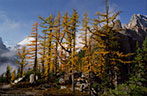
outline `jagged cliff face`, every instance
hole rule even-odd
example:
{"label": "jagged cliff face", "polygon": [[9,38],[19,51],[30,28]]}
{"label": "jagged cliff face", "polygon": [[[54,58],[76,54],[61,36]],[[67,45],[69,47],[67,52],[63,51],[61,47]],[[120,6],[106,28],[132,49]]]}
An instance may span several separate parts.
{"label": "jagged cliff face", "polygon": [[132,16],[129,23],[125,25],[126,29],[129,29],[137,31],[137,32],[141,30],[138,29],[144,30],[142,31],[147,31],[147,16],[146,15],[136,14],[138,15],[135,14],[133,15]]}
{"label": "jagged cliff face", "polygon": [[[141,46],[143,42],[143,41],[147,35],[147,16],[146,16],[139,14],[135,15],[136,14],[132,15],[132,16],[129,23],[125,25],[122,27],[122,31],[119,31],[119,35],[121,39],[120,38],[121,47],[122,51],[127,53],[130,52],[134,52],[135,50],[137,40],[138,41],[140,45],[141,48]],[[117,21],[116,22],[115,24],[117,25],[114,27],[118,28],[121,28],[121,23]]]}
{"label": "jagged cliff face", "polygon": [[[120,50],[125,53],[134,53],[136,49],[136,42],[138,41],[141,48],[142,46],[142,44],[145,39],[145,38],[147,35],[147,16],[139,15],[141,14],[135,15],[136,14],[132,15],[132,16],[129,23],[123,26],[121,31],[118,32],[118,34],[120,38],[119,40],[120,44]],[[122,66],[120,70],[122,74],[122,83],[124,80],[128,80],[128,74],[130,69],[130,65],[128,64],[123,64],[120,66]],[[115,25],[116,28],[121,28],[121,23],[117,21]]]}
{"label": "jagged cliff face", "polygon": [[[113,29],[115,30],[116,29],[120,29],[122,30],[118,32],[118,36],[121,38],[119,40],[120,44],[120,50],[125,53],[134,52],[135,52],[136,44],[137,40],[139,43],[140,47],[142,47],[142,44],[145,39],[145,38],[147,35],[147,16],[145,16],[140,14],[134,15],[136,14],[132,15],[131,19],[130,19],[129,23],[123,26],[121,24],[120,20],[117,20],[113,23],[115,24]],[[91,41],[91,43],[94,47],[95,43],[95,40],[91,39],[90,39]]]}
{"label": "jagged cliff face", "polygon": [[3,53],[7,52],[8,50],[4,44],[3,45],[2,38],[0,36],[0,55]]}
{"label": "jagged cliff face", "polygon": [[[131,18],[129,23],[122,27],[121,24],[120,20],[117,20],[113,23],[115,24],[113,28],[114,30],[116,29],[120,29],[122,30],[117,32],[117,36],[121,38],[119,40],[120,46],[120,50],[118,50],[124,53],[134,53],[136,49],[136,42],[138,41],[140,45],[141,46],[147,35],[147,17],[142,15],[133,15]],[[120,81],[123,82],[125,82],[123,81],[128,80],[128,74],[130,70],[130,66],[132,65],[129,64],[121,64],[121,68],[120,70],[122,74],[121,73],[121,78],[124,78]],[[90,41],[90,42],[92,46],[93,49],[95,45],[96,46],[97,46],[95,40],[91,38]],[[124,58],[127,59],[131,59],[129,58]]]}
{"label": "jagged cliff face", "polygon": [[141,42],[140,43],[144,40],[147,35],[147,18],[146,14],[145,16],[140,14],[134,15],[136,14],[132,15],[132,16],[129,23],[124,26],[124,29],[126,29],[128,34],[130,35],[130,37],[137,41]]}

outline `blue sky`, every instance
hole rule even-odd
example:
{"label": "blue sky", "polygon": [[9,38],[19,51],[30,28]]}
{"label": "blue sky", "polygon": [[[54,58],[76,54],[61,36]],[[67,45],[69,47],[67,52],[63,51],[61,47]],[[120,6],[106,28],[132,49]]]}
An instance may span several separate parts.
{"label": "blue sky", "polygon": [[[9,45],[14,45],[29,35],[31,31],[32,25],[35,21],[39,21],[38,16],[47,17],[51,13],[54,15],[56,15],[59,10],[62,14],[66,12],[66,11],[70,13],[68,14],[71,14],[73,8],[77,10],[80,16],[80,18],[82,18],[82,14],[86,11],[84,10],[88,10],[89,15],[92,19],[94,17],[93,15],[98,11],[104,11],[104,0],[0,0],[0,37],[2,37],[4,43],[6,43]],[[138,13],[142,14],[147,15],[147,0],[109,0],[111,8],[110,7],[111,10],[116,9],[119,11],[123,11],[122,12],[119,17],[119,18],[123,24],[128,23],[130,19],[132,14],[138,14]]]}

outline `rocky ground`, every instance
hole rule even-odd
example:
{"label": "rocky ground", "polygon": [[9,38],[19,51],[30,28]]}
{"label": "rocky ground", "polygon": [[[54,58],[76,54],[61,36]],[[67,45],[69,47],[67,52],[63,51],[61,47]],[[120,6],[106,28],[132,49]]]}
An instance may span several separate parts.
{"label": "rocky ground", "polygon": [[49,87],[51,85],[43,84],[38,86],[25,88],[20,88],[10,87],[9,83],[8,85],[6,84],[0,84],[0,96],[88,96],[88,94],[83,92],[77,91],[76,90],[75,94],[72,93],[69,87],[67,87],[63,89],[60,88],[59,90],[59,88]]}

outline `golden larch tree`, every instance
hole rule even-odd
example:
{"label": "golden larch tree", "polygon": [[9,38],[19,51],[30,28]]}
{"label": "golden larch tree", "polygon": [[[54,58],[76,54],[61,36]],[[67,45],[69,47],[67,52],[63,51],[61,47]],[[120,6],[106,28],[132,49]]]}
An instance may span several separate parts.
{"label": "golden larch tree", "polygon": [[128,54],[124,54],[119,51],[119,43],[118,41],[119,37],[117,35],[119,30],[121,29],[114,29],[115,22],[116,18],[119,14],[121,12],[115,12],[113,15],[112,12],[109,12],[109,5],[107,1],[106,2],[106,12],[102,14],[98,11],[95,16],[97,16],[97,18],[92,20],[94,21],[93,22],[92,29],[89,28],[89,29],[92,34],[92,38],[96,41],[97,47],[96,45],[97,51],[96,49],[94,54],[95,54],[97,58],[97,62],[94,63],[98,66],[97,72],[96,72],[100,78],[101,77],[104,81],[105,80],[109,86],[110,87],[117,86],[117,77],[119,69],[119,67],[118,67],[120,63],[131,63],[131,61],[124,61],[123,59],[124,57],[128,57],[133,54],[132,53]]}
{"label": "golden larch tree", "polygon": [[52,69],[54,69],[54,65],[52,64],[54,64],[52,58],[53,60],[53,51],[52,51],[54,46],[53,43],[54,37],[53,39],[54,35],[53,33],[54,23],[54,19],[52,15],[52,13],[49,17],[45,18],[45,19],[40,16],[38,17],[42,20],[42,24],[41,27],[45,29],[43,30],[47,32],[44,34],[47,34],[46,45],[45,44],[46,50],[46,54],[47,52],[46,56],[46,60],[45,64],[47,64],[46,68],[45,72],[46,71],[45,73],[48,81],[50,77],[49,76],[50,72],[51,72],[55,71]]}
{"label": "golden larch tree", "polygon": [[42,30],[43,35],[44,36],[40,35],[42,36],[39,36],[41,40],[40,41],[39,51],[40,57],[39,59],[41,60],[39,60],[41,64],[41,68],[43,69],[41,69],[42,73],[43,78],[44,77],[45,71],[45,67],[46,55],[46,51],[47,53],[46,48],[47,50],[46,45],[47,37],[46,30]]}
{"label": "golden larch tree", "polygon": [[59,66],[59,61],[58,63],[59,59],[58,57],[59,53],[59,50],[58,52],[59,46],[58,40],[59,41],[60,40],[60,36],[61,32],[60,33],[61,29],[61,15],[59,11],[58,14],[56,18],[55,17],[54,25],[54,29],[55,33],[54,31],[55,43],[55,49],[54,53],[55,57],[54,55],[55,60],[54,58],[54,63],[55,67],[54,68],[54,72],[57,73]]}
{"label": "golden larch tree", "polygon": [[37,22],[36,22],[32,25],[33,27],[32,28],[32,32],[30,36],[28,37],[32,38],[33,38],[33,39],[30,44],[26,45],[29,46],[28,53],[29,51],[28,55],[29,54],[28,58],[29,57],[31,58],[29,59],[34,61],[29,63],[33,63],[33,68],[34,76],[34,80],[36,83],[36,75],[38,63],[38,57],[37,59],[38,51],[38,27],[39,23]]}
{"label": "golden larch tree", "polygon": [[27,58],[28,60],[27,56],[28,52],[26,47],[25,45],[22,49],[18,49],[16,54],[17,58],[16,61],[18,65],[19,63],[20,67],[20,74],[19,72],[21,78],[23,76],[23,72],[25,67],[27,64]]}

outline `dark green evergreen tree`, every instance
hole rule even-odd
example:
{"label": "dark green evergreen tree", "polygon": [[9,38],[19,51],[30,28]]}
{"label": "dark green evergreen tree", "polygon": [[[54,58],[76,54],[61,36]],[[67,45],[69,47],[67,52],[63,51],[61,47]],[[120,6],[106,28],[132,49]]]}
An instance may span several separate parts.
{"label": "dark green evergreen tree", "polygon": [[135,78],[134,79],[135,83],[136,81],[135,85],[136,84],[141,80],[141,75],[142,75],[144,70],[143,61],[143,52],[139,46],[138,42],[137,41],[136,48],[136,54],[135,61],[135,65],[133,69]]}
{"label": "dark green evergreen tree", "polygon": [[146,37],[143,43],[143,61],[146,65],[147,63],[147,37]]}
{"label": "dark green evergreen tree", "polygon": [[[141,86],[145,80],[145,66],[144,61],[143,57],[144,59],[144,54],[143,50],[139,47],[139,43],[137,41],[136,46],[136,55],[134,61],[135,59],[134,65],[132,69],[132,71],[131,75],[132,75],[130,79],[131,83],[132,81],[134,85],[135,83],[135,86]],[[143,45],[144,47],[144,44]]]}
{"label": "dark green evergreen tree", "polygon": [[144,65],[143,69],[144,67],[143,71],[144,71],[143,77],[145,81],[144,82],[144,86],[147,86],[147,72],[146,74],[147,70],[147,65],[146,67],[147,61],[147,35],[143,43],[143,47],[142,51],[143,57],[143,67]]}
{"label": "dark green evergreen tree", "polygon": [[6,71],[5,76],[6,74],[6,82],[9,83],[10,83],[11,79],[11,69],[10,65],[8,65]]}

